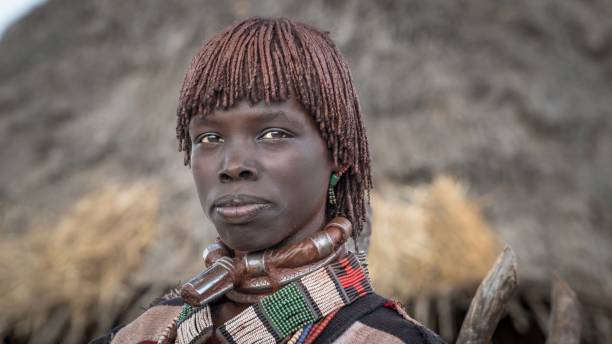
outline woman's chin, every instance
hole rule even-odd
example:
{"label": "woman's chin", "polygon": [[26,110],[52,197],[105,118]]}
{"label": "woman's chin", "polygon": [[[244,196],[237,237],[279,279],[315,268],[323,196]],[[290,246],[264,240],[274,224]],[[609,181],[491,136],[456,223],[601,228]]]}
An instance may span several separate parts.
{"label": "woman's chin", "polygon": [[244,252],[255,252],[264,250],[272,247],[275,245],[261,244],[256,244],[250,243],[246,244],[241,242],[242,243],[226,243],[229,247],[237,251]]}
{"label": "woman's chin", "polygon": [[[222,236],[223,242],[232,249],[243,252],[254,252],[272,248],[278,245],[283,239],[282,237],[278,239],[274,238],[269,232],[255,229],[240,228],[242,233],[232,233],[232,235]],[[257,233],[257,235],[253,237],[252,233]],[[242,231],[246,229],[247,233]]]}

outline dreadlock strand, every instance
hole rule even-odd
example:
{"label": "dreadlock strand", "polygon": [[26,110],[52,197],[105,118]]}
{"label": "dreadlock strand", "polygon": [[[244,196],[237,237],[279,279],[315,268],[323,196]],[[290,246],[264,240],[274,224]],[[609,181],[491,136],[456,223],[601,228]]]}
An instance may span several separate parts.
{"label": "dreadlock strand", "polygon": [[273,59],[275,70],[278,80],[278,90],[279,100],[285,101],[284,100],[288,99],[288,79],[283,71],[287,69],[286,68],[283,63],[281,56],[278,51],[278,43],[275,41],[273,44],[274,48],[273,55]]}
{"label": "dreadlock strand", "polygon": [[[322,54],[318,45],[313,43],[308,32],[306,32],[301,35],[302,50],[303,48],[309,55],[307,60],[309,69],[313,68],[316,72],[315,76],[317,80],[313,80],[307,76],[309,90],[313,90],[313,81],[322,84],[319,91],[319,95],[322,100],[323,116],[333,116],[330,112],[329,105],[330,95],[329,76],[323,68],[323,64],[320,59]],[[304,46],[310,46],[312,49],[305,49]]]}
{"label": "dreadlock strand", "polygon": [[304,72],[304,70],[310,70],[303,67],[304,60],[303,55],[300,54],[297,44],[299,40],[297,35],[294,31],[292,25],[286,20],[281,20],[281,31],[283,38],[281,41],[287,48],[290,59],[288,59],[288,63],[292,68],[295,87],[294,86],[294,91],[306,108],[310,111],[312,110],[312,100],[307,93],[309,89],[305,84],[309,74]]}
{"label": "dreadlock strand", "polygon": [[248,40],[250,32],[246,32],[241,35],[238,42],[237,47],[237,51],[232,57],[230,66],[231,80],[232,81],[230,89],[233,99],[238,99],[242,98],[242,94],[240,93],[243,89],[242,85],[243,81],[243,74],[241,66],[243,62],[245,51],[244,47]]}
{"label": "dreadlock strand", "polygon": [[240,88],[238,84],[240,77],[239,69],[236,67],[242,58],[243,52],[243,43],[248,35],[249,29],[252,23],[246,22],[237,25],[236,28],[235,37],[227,47],[224,54],[224,65],[225,73],[223,73],[226,80],[223,90],[225,102],[223,103],[224,107],[230,107],[234,104],[235,100],[239,98],[237,94]]}
{"label": "dreadlock strand", "polygon": [[[320,72],[319,77],[324,85],[324,91],[323,98],[326,99],[324,104],[326,108],[324,115],[329,118],[331,124],[331,128],[334,132],[339,128],[335,119],[336,119],[339,110],[336,106],[334,97],[335,98],[333,86],[333,82],[330,74],[324,62],[320,58],[319,54],[323,53],[319,51],[315,57],[316,57],[315,61],[317,62],[317,70]],[[334,137],[334,142],[331,143],[335,146],[337,142]]]}
{"label": "dreadlock strand", "polygon": [[[292,26],[288,34],[293,35],[288,40],[293,43],[296,59],[299,61],[298,66],[300,66],[298,73],[299,73],[298,77],[300,81],[299,90],[309,109],[312,110],[316,105],[314,99],[313,92],[315,92],[311,86],[312,84],[311,80],[312,62],[309,55],[304,47],[303,33],[300,31],[295,29],[295,26]],[[323,97],[319,98],[324,101]]]}
{"label": "dreadlock strand", "polygon": [[256,80],[256,74],[254,66],[256,61],[255,50],[255,44],[256,40],[254,39],[258,31],[253,30],[252,35],[249,37],[249,41],[247,47],[247,58],[245,62],[246,64],[246,72],[248,76],[248,83],[246,91],[248,99],[251,103],[255,103],[254,92]]}
{"label": "dreadlock strand", "polygon": [[[313,49],[309,50],[303,49],[307,52],[307,56],[306,60],[308,64],[308,70],[312,70],[314,71],[313,75],[307,74],[306,79],[308,85],[307,89],[311,91],[314,87],[311,84],[318,84],[321,86],[317,88],[317,99],[319,99],[319,106],[317,117],[327,119],[327,125],[331,124],[332,130],[334,130],[329,109],[328,102],[329,97],[328,93],[328,89],[325,78],[324,73],[318,60],[316,57],[316,47],[313,46]],[[334,147],[333,146],[334,137],[330,137],[330,141],[328,141],[328,146]],[[307,40],[306,35],[302,35],[302,47]],[[312,77],[316,77],[317,81],[313,82]]]}
{"label": "dreadlock strand", "polygon": [[276,69],[274,59],[274,54],[275,50],[273,42],[275,38],[275,27],[274,23],[270,23],[266,31],[265,42],[265,54],[266,60],[267,72],[269,76],[269,97],[272,102],[277,102],[284,101],[279,97],[279,92],[280,76],[276,74]]}
{"label": "dreadlock strand", "polygon": [[261,68],[257,68],[262,75],[263,87],[260,87],[261,93],[266,104],[270,104],[269,91],[268,93],[269,85],[269,77],[266,57],[265,50],[265,39],[267,26],[264,22],[263,27],[258,33],[257,41],[258,47],[257,54],[260,60]]}
{"label": "dreadlock strand", "polygon": [[226,55],[229,55],[229,59],[227,65],[228,85],[227,94],[229,98],[228,105],[231,106],[233,105],[233,101],[238,98],[237,91],[239,88],[238,84],[240,79],[240,75],[238,71],[237,65],[242,57],[242,45],[245,39],[245,33],[247,30],[248,26],[245,24],[237,34],[237,38],[235,42],[228,49]]}
{"label": "dreadlock strand", "polygon": [[[206,94],[206,98],[211,99],[215,99],[213,107],[225,109],[227,108],[227,99],[223,90],[224,79],[228,77],[225,72],[228,45],[234,43],[235,33],[233,30],[228,32],[228,36],[218,48],[218,52],[210,62],[212,68],[211,72],[210,85],[209,87],[210,91]],[[236,26],[238,29],[239,25]]]}
{"label": "dreadlock strand", "polygon": [[287,47],[286,47],[282,32],[282,24],[275,21],[274,58],[278,76],[283,78],[280,82],[280,95],[281,99],[288,99],[292,91],[293,87],[292,78],[296,75],[294,66],[291,60],[290,53]]}

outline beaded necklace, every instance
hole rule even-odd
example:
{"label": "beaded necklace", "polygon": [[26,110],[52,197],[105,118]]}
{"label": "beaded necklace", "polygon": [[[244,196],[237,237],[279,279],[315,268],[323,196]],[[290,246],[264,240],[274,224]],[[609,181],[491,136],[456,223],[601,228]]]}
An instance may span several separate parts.
{"label": "beaded necklace", "polygon": [[[278,343],[288,338],[290,343],[312,343],[339,309],[372,292],[364,253],[348,253],[345,257],[286,285],[277,291],[263,298],[225,323],[217,329],[217,336],[231,344],[256,343]],[[174,321],[175,326],[168,328],[159,339],[158,343],[203,344],[212,334],[212,320],[209,306],[193,307],[185,303],[181,312]]]}

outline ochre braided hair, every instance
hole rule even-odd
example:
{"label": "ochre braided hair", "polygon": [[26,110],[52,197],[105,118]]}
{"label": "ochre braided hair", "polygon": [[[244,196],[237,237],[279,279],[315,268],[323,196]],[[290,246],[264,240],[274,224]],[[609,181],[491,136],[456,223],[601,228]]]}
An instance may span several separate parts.
{"label": "ochre braided hair", "polygon": [[286,101],[293,96],[315,120],[336,166],[349,166],[336,187],[337,206],[326,213],[329,218],[339,214],[347,216],[354,226],[353,235],[356,239],[364,225],[371,181],[368,144],[357,95],[348,66],[328,34],[307,25],[284,18],[267,18],[253,17],[237,23],[214,37],[197,52],[188,70],[181,90],[177,112],[178,120],[176,131],[180,150],[185,153],[185,164],[190,165],[191,143],[188,128],[192,116],[205,116],[216,109],[228,109],[238,102],[246,99],[253,105],[263,100],[267,104]]}

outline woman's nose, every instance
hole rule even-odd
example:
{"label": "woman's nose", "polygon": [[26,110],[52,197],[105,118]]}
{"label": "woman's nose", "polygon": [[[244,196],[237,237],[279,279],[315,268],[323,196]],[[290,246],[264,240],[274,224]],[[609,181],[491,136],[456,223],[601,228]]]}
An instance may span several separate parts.
{"label": "woman's nose", "polygon": [[256,165],[252,158],[252,154],[250,154],[243,149],[238,148],[227,154],[224,158],[223,164],[218,174],[219,182],[225,183],[244,180],[249,181],[257,180],[258,176]]}

